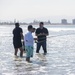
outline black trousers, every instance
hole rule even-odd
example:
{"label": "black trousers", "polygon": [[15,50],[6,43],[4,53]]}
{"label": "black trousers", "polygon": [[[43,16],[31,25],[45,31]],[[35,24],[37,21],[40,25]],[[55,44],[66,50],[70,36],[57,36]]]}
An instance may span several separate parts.
{"label": "black trousers", "polygon": [[40,53],[39,52],[41,45],[44,51],[44,53],[47,53],[46,44],[46,40],[41,42],[39,41],[37,44],[37,45],[36,53]]}

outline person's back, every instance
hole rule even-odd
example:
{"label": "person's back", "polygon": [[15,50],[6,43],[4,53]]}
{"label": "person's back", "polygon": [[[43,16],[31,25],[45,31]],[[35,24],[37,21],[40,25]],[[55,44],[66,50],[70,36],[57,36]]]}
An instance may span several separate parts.
{"label": "person's back", "polygon": [[25,46],[33,46],[33,42],[34,40],[31,32],[27,32],[29,33],[25,34],[25,40],[24,38],[25,44]]}
{"label": "person's back", "polygon": [[19,34],[23,31],[22,30],[20,27],[16,27],[13,31],[14,37],[13,38],[15,41],[20,40],[21,40],[21,34]]}

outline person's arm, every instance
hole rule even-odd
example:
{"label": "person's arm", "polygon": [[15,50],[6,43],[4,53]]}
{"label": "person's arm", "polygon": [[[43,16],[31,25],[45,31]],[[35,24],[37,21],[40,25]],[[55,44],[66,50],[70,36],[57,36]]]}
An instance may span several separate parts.
{"label": "person's arm", "polygon": [[40,36],[44,34],[41,33],[40,34],[36,34],[36,36]]}
{"label": "person's arm", "polygon": [[20,33],[22,41],[23,39],[24,41],[24,38],[23,33]]}
{"label": "person's arm", "polygon": [[38,36],[38,29],[36,29],[35,34],[35,36]]}
{"label": "person's arm", "polygon": [[46,33],[41,34],[47,36],[50,34]]}
{"label": "person's arm", "polygon": [[14,29],[12,32],[13,36],[14,34]]}
{"label": "person's arm", "polygon": [[43,35],[48,36],[49,34],[48,30],[46,29],[45,33],[43,33]]}
{"label": "person's arm", "polygon": [[23,32],[22,28],[20,32],[21,38],[23,41],[24,39]]}
{"label": "person's arm", "polygon": [[44,35],[41,33],[39,33],[39,29],[36,29],[35,35],[38,36]]}
{"label": "person's arm", "polygon": [[38,38],[34,38],[34,40],[38,40]]}
{"label": "person's arm", "polygon": [[29,35],[25,35],[24,40],[25,41],[29,43],[33,42],[34,38],[30,38],[30,36]]}

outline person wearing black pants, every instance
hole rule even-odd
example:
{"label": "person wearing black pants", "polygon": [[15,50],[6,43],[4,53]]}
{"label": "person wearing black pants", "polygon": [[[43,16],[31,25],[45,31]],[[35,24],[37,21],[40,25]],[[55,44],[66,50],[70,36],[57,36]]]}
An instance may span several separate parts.
{"label": "person wearing black pants", "polygon": [[42,22],[40,22],[39,27],[40,28],[37,28],[35,33],[38,39],[37,47],[36,52],[36,53],[40,53],[39,52],[41,45],[44,51],[44,55],[45,54],[47,53],[46,42],[46,36],[50,35],[49,34],[48,29],[44,27],[44,23]]}

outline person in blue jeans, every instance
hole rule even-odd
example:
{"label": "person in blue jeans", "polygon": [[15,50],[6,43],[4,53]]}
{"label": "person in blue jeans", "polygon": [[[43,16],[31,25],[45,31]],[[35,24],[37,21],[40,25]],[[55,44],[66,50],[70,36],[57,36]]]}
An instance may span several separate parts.
{"label": "person in blue jeans", "polygon": [[48,29],[44,27],[44,23],[42,22],[39,23],[39,28],[37,28],[35,33],[38,39],[37,47],[36,52],[36,53],[40,53],[39,52],[41,45],[44,51],[44,55],[46,55],[47,52],[46,43],[47,36],[49,35]]}

